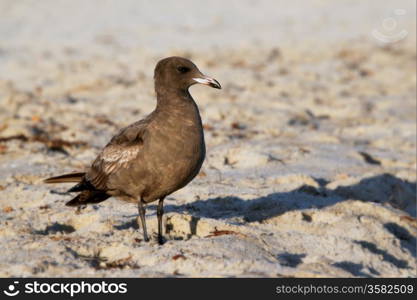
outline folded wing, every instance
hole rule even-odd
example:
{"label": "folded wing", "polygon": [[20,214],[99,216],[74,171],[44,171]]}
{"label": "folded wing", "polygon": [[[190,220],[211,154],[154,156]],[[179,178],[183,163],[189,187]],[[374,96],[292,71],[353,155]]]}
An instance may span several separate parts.
{"label": "folded wing", "polygon": [[123,129],[115,136],[112,139],[106,147],[102,151],[95,160],[85,176],[85,178],[95,189],[102,190],[107,190],[107,182],[112,175],[125,168],[137,158],[138,154],[142,151],[146,136],[146,130],[147,124],[146,120],[142,120],[142,121],[135,123],[130,126]]}

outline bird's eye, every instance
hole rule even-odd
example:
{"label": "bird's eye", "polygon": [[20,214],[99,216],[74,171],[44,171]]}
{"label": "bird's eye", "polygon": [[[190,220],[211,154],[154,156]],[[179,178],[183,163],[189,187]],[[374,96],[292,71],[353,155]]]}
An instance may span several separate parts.
{"label": "bird's eye", "polygon": [[189,72],[190,70],[190,68],[182,66],[181,66],[177,68],[178,71],[183,74]]}

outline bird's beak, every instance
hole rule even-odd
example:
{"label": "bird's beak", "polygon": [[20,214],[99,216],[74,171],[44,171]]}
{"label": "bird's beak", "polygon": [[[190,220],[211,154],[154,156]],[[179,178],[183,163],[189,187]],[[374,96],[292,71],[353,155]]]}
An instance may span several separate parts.
{"label": "bird's beak", "polygon": [[193,79],[195,82],[210,86],[211,87],[218,89],[221,89],[221,85],[220,84],[216,79],[204,75],[201,77],[197,78],[193,78]]}

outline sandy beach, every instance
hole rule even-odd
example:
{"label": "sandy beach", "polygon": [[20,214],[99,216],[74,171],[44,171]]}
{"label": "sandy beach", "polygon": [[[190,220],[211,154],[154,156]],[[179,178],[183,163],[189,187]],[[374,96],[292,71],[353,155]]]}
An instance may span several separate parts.
{"label": "sandy beach", "polygon": [[[192,1],[161,2],[121,1],[4,1],[0,2],[0,229],[0,277],[416,277],[416,5],[415,1],[265,1],[208,1],[203,4]],[[200,173],[190,184],[166,199],[164,223],[167,241],[162,247],[156,241],[157,222],[155,202],[147,207],[147,222],[152,242],[145,243],[136,224],[137,206],[112,199],[79,211],[64,205],[72,196],[65,193],[70,184],[46,185],[41,180],[50,176],[85,170],[118,129],[144,117],[154,109],[153,69],[159,59],[173,55],[183,56],[193,60],[203,72],[216,78],[223,86],[221,91],[194,85],[190,90],[199,107],[205,130],[207,156]]]}

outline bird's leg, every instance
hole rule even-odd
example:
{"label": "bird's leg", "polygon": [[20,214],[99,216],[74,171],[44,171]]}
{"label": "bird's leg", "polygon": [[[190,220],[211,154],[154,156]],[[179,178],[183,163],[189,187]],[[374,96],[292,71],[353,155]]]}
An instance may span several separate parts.
{"label": "bird's leg", "polygon": [[157,210],[158,228],[158,242],[161,246],[162,245],[164,241],[163,242],[162,227],[162,217],[164,212],[163,209],[163,202],[165,197],[161,197],[163,198],[160,198],[158,203]]}
{"label": "bird's leg", "polygon": [[142,201],[142,199],[140,199],[138,205],[139,216],[141,221],[143,232],[143,236],[145,241],[148,242],[149,240],[147,233],[146,222],[145,218],[145,214],[146,210]]}

